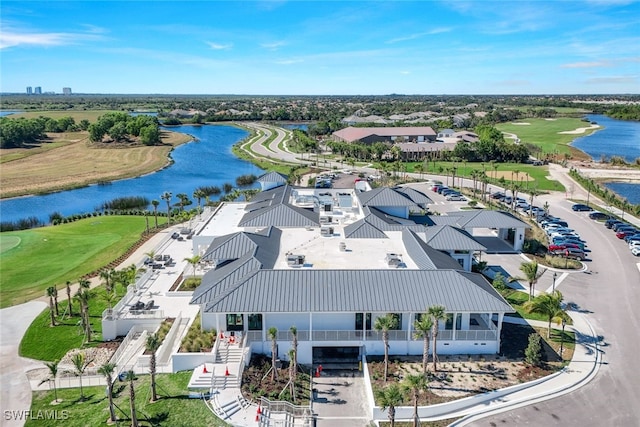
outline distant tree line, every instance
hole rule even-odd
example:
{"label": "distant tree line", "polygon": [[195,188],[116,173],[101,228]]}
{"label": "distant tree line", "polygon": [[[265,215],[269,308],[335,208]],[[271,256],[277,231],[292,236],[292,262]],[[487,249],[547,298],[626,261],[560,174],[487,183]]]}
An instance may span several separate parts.
{"label": "distant tree line", "polygon": [[89,137],[92,142],[102,142],[107,134],[112,141],[119,142],[130,139],[133,137],[139,137],[141,142],[145,145],[156,145],[160,143],[160,136],[159,123],[156,117],[148,115],[140,115],[133,117],[126,113],[122,112],[109,112],[99,117],[97,122],[90,124],[88,128],[89,133]]}
{"label": "distant tree line", "polygon": [[627,120],[640,121],[640,104],[628,104],[626,105],[617,105],[612,107],[606,111],[606,115],[610,116],[610,117],[622,120]]}

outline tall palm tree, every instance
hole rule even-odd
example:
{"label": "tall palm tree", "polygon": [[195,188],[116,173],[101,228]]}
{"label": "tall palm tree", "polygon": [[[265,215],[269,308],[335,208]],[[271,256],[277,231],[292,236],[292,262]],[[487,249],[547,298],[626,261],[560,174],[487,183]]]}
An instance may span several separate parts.
{"label": "tall palm tree", "polygon": [[295,372],[296,366],[295,361],[297,357],[296,352],[292,347],[288,353],[290,361],[288,373],[289,373],[289,381],[290,393],[293,401],[295,404],[295,384],[296,370]]}
{"label": "tall palm tree", "polygon": [[400,387],[397,383],[393,383],[385,387],[376,390],[375,396],[378,404],[379,404],[382,411],[388,410],[388,417],[391,427],[395,427],[395,412],[396,406],[402,404],[403,400],[402,392]]}
{"label": "tall palm tree", "polygon": [[82,286],[80,286],[75,296],[78,300],[80,304],[81,314],[81,318],[83,329],[85,336],[85,342],[91,342],[91,327],[89,315],[89,301],[92,295],[89,290]]}
{"label": "tall palm tree", "polygon": [[427,315],[432,318],[433,324],[432,332],[433,344],[432,354],[433,356],[433,369],[435,373],[437,370],[437,339],[439,327],[439,322],[446,319],[446,308],[441,305],[435,305],[428,308]]}
{"label": "tall palm tree", "polygon": [[75,375],[79,377],[79,381],[80,391],[81,397],[80,395],[81,400],[84,400],[82,381],[82,376],[88,366],[91,362],[91,360],[86,360],[85,354],[82,352],[78,352],[72,356],[71,360],[74,367],[76,371]]}
{"label": "tall palm tree", "polygon": [[71,294],[71,283],[72,282],[68,281],[66,283],[66,291],[68,299],[68,309],[69,317],[72,317],[73,315],[72,305]]}
{"label": "tall palm tree", "polygon": [[156,352],[160,346],[161,342],[159,337],[157,333],[154,333],[147,336],[145,346],[147,351],[151,353],[150,358],[150,365],[149,365],[151,380],[151,389],[152,393],[151,398],[151,402],[158,400],[157,396],[156,387]]}
{"label": "tall palm tree", "polygon": [[161,199],[165,201],[167,205],[167,220],[169,226],[171,223],[171,205],[172,193],[170,192],[165,192],[161,195]]}
{"label": "tall palm tree", "polygon": [[414,322],[415,336],[417,338],[423,338],[423,361],[422,359],[423,374],[426,375],[427,371],[428,359],[430,336],[431,331],[433,327],[433,321],[432,317],[427,314],[423,314],[420,318]]}
{"label": "tall palm tree", "polygon": [[100,271],[99,276],[100,278],[104,280],[103,285],[104,283],[105,287],[107,293],[111,293],[113,290],[115,271],[112,267],[111,269],[104,269]]}
{"label": "tall palm tree", "polygon": [[58,403],[57,392],[56,380],[58,372],[58,367],[59,361],[57,360],[53,362],[46,362],[45,364],[49,370],[49,378],[46,380],[42,380],[41,384],[46,381],[53,381],[54,393],[54,398],[55,398],[54,402]]}
{"label": "tall palm tree", "polygon": [[547,317],[548,321],[547,338],[548,340],[550,337],[551,324],[554,320],[559,323],[564,319],[568,318],[566,311],[562,308],[563,294],[557,290],[550,294],[543,293],[532,300],[525,302],[523,306],[526,311],[530,313],[537,313]]}
{"label": "tall palm tree", "polygon": [[297,375],[297,364],[298,342],[298,334],[297,327],[293,326],[290,327],[290,332],[292,336],[292,344],[293,356],[294,356],[291,360],[291,361],[293,365],[293,376],[294,382]]}
{"label": "tall palm tree", "polygon": [[135,403],[135,397],[134,380],[136,379],[135,374],[132,370],[129,370],[126,375],[126,378],[129,382],[130,399],[131,421],[131,427],[138,427],[138,422]]}
{"label": "tall palm tree", "polygon": [[157,210],[160,203],[159,201],[154,199],[154,200],[151,201],[154,211],[155,223],[155,228],[159,227],[158,226],[158,221]]}
{"label": "tall palm tree", "polygon": [[411,393],[413,402],[414,409],[413,418],[413,427],[418,427],[419,420],[418,413],[418,401],[420,393],[427,390],[428,386],[428,378],[424,375],[407,375],[404,379],[402,384],[402,388],[407,392]]}
{"label": "tall palm tree", "polygon": [[389,337],[389,330],[393,329],[397,327],[397,320],[394,316],[390,314],[386,314],[386,315],[376,318],[374,325],[374,329],[382,333],[382,338],[384,349],[384,381],[386,382],[388,374],[388,357],[389,343],[388,345]]}
{"label": "tall palm tree", "polygon": [[56,326],[55,313],[55,311],[53,297],[55,290],[55,286],[51,286],[46,289],[46,294],[49,298],[50,320],[50,326]]}
{"label": "tall palm tree", "polygon": [[274,382],[278,377],[278,373],[276,368],[277,352],[277,341],[278,329],[275,327],[270,327],[268,330],[268,335],[271,340],[271,349],[272,353],[271,357],[272,361],[272,365],[271,369],[272,369],[271,381]]}
{"label": "tall palm tree", "polygon": [[175,196],[179,199],[180,212],[184,211],[184,206],[186,206],[189,202],[188,195],[184,193],[180,193]]}
{"label": "tall palm tree", "polygon": [[546,269],[540,269],[537,261],[533,261],[529,262],[522,262],[519,268],[524,274],[526,276],[523,278],[512,278],[511,281],[518,280],[526,280],[529,285],[529,300],[532,300],[535,292],[535,286],[539,279],[546,271]]}
{"label": "tall palm tree", "polygon": [[104,375],[107,383],[107,395],[109,403],[109,410],[110,416],[109,421],[114,424],[117,421],[114,407],[113,398],[113,391],[114,381],[113,374],[115,370],[116,365],[112,363],[106,363],[99,368],[98,371],[101,375]]}
{"label": "tall palm tree", "polygon": [[202,257],[200,256],[202,255],[195,255],[192,257],[188,258],[184,258],[184,260],[188,262],[193,268],[193,277],[195,278],[197,264],[199,263]]}
{"label": "tall palm tree", "polygon": [[197,200],[198,206],[198,214],[201,214],[202,211],[201,202],[206,196],[205,192],[202,189],[198,188],[193,193],[193,197]]}

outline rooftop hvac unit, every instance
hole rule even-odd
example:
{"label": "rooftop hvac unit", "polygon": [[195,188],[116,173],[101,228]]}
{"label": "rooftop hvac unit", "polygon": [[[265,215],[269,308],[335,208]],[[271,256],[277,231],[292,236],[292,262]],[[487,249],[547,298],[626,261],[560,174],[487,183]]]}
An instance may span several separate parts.
{"label": "rooftop hvac unit", "polygon": [[322,224],[328,224],[332,222],[332,217],[330,216],[320,216],[319,221]]}
{"label": "rooftop hvac unit", "polygon": [[287,257],[287,265],[291,267],[301,267],[303,266],[305,261],[305,257],[304,255],[300,255],[288,254]]}
{"label": "rooftop hvac unit", "polygon": [[333,227],[322,227],[321,230],[321,236],[328,237],[334,236],[333,235],[334,231]]}
{"label": "rooftop hvac unit", "polygon": [[401,255],[393,253],[387,253],[385,260],[387,263],[389,267],[393,267],[397,268],[398,267],[402,264],[402,260]]}

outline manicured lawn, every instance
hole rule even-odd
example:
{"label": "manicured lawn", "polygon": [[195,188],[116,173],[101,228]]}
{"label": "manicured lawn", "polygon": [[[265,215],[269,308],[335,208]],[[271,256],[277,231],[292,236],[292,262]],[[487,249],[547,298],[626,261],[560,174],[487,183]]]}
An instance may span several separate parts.
{"label": "manicured lawn", "polygon": [[[72,300],[73,317],[64,316],[67,306],[66,292],[59,290],[59,297],[60,315],[57,320],[57,326],[50,327],[50,316],[48,307],[32,322],[22,339],[19,349],[19,354],[24,357],[47,361],[60,360],[70,349],[82,347],[84,338],[80,324],[80,307],[78,302]],[[93,333],[91,342],[87,343],[84,347],[94,347],[102,342],[102,313],[108,306],[104,285],[91,290],[92,297],[89,302],[89,315]],[[113,303],[114,305],[127,291],[119,284],[116,288],[116,297]]]}
{"label": "manicured lawn", "polygon": [[[71,223],[28,230],[0,233],[0,242],[9,241],[14,243],[16,238],[20,238],[20,244],[3,252],[0,258],[0,308],[25,302],[44,295],[45,290],[48,286],[57,285],[59,289],[68,281],[76,282],[80,277],[104,266],[116,259],[138,240],[146,227],[145,218],[141,216],[98,216],[84,219]],[[6,243],[1,243],[0,247],[4,247]],[[162,216],[158,221],[165,221]]]}
{"label": "manicured lawn", "polygon": [[[160,399],[154,403],[149,403],[150,391],[150,379],[148,375],[140,376],[134,381],[136,396],[136,409],[141,426],[168,426],[175,427],[224,426],[228,425],[214,416],[201,399],[190,399],[187,387],[191,371],[172,374],[158,374],[157,379],[157,388]],[[63,401],[55,405],[50,405],[54,400],[54,391],[42,392],[34,392],[31,410],[33,415],[41,411],[56,411],[61,419],[66,415],[66,419],[54,420],[28,420],[25,426],[52,426],[79,427],[105,425],[109,415],[108,402],[104,387],[83,387],[85,400],[80,400],[80,388],[58,390],[58,398]],[[119,420],[115,426],[130,426],[129,381],[117,382],[114,387],[116,413]]]}
{"label": "manicured lawn", "polygon": [[594,131],[590,130],[580,134],[561,134],[558,132],[571,131],[583,127],[589,127],[591,123],[585,122],[578,118],[560,117],[552,120],[548,120],[537,118],[528,118],[515,122],[529,123],[529,125],[516,125],[512,123],[505,123],[497,124],[496,128],[503,132],[514,133],[520,138],[521,142],[534,144],[541,148],[545,153],[551,153],[558,152],[559,154],[570,153],[568,144],[578,137],[585,136]]}

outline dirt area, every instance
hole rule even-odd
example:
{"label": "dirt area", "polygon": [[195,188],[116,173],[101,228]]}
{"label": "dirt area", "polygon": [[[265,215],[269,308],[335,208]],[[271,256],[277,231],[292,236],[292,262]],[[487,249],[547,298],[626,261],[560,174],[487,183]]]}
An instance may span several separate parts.
{"label": "dirt area", "polygon": [[[138,145],[126,146],[119,145],[114,148],[108,144],[93,145],[88,143],[88,139],[68,139],[61,143],[56,138],[64,138],[64,134],[55,136],[51,141],[42,145],[54,144],[55,148],[40,151],[36,154],[2,162],[2,186],[0,190],[0,198],[13,197],[27,194],[42,193],[83,186],[88,184],[137,176],[158,170],[169,164],[168,155],[173,147],[191,139],[187,135],[163,131],[161,134],[163,145],[157,146],[142,146]],[[1,149],[0,156],[5,157],[15,156],[14,151],[23,149]],[[25,180],[23,176],[30,176],[29,180]]]}
{"label": "dirt area", "polygon": [[[122,341],[115,341],[105,342],[96,347],[81,349],[72,349],[59,361],[58,370],[60,377],[74,375],[75,369],[72,360],[72,356],[82,351],[85,355],[85,362],[89,362],[86,374],[96,374],[97,369],[104,364],[108,363]],[[27,372],[27,376],[29,380],[37,380],[42,381],[47,380],[50,376],[50,372],[48,368],[39,368]]]}
{"label": "dirt area", "polygon": [[490,170],[492,171],[487,171],[487,175],[491,178],[496,178],[498,179],[503,178],[508,181],[514,180],[521,181],[534,181],[534,178],[529,175],[529,174],[525,172],[521,172],[516,176],[515,172],[507,171],[496,171]]}
{"label": "dirt area", "polygon": [[[270,370],[271,366],[271,358],[261,355],[253,355],[251,361],[250,366],[243,371],[242,382],[242,391],[244,396],[258,402],[260,397],[266,397],[272,400],[286,400],[291,401],[290,390],[285,390],[289,381],[288,363],[284,363],[282,368],[278,370],[278,379],[272,382]],[[300,405],[308,404],[309,400],[309,375],[302,372],[303,368],[300,367],[296,380],[296,385],[295,390],[296,400],[295,404]]]}

